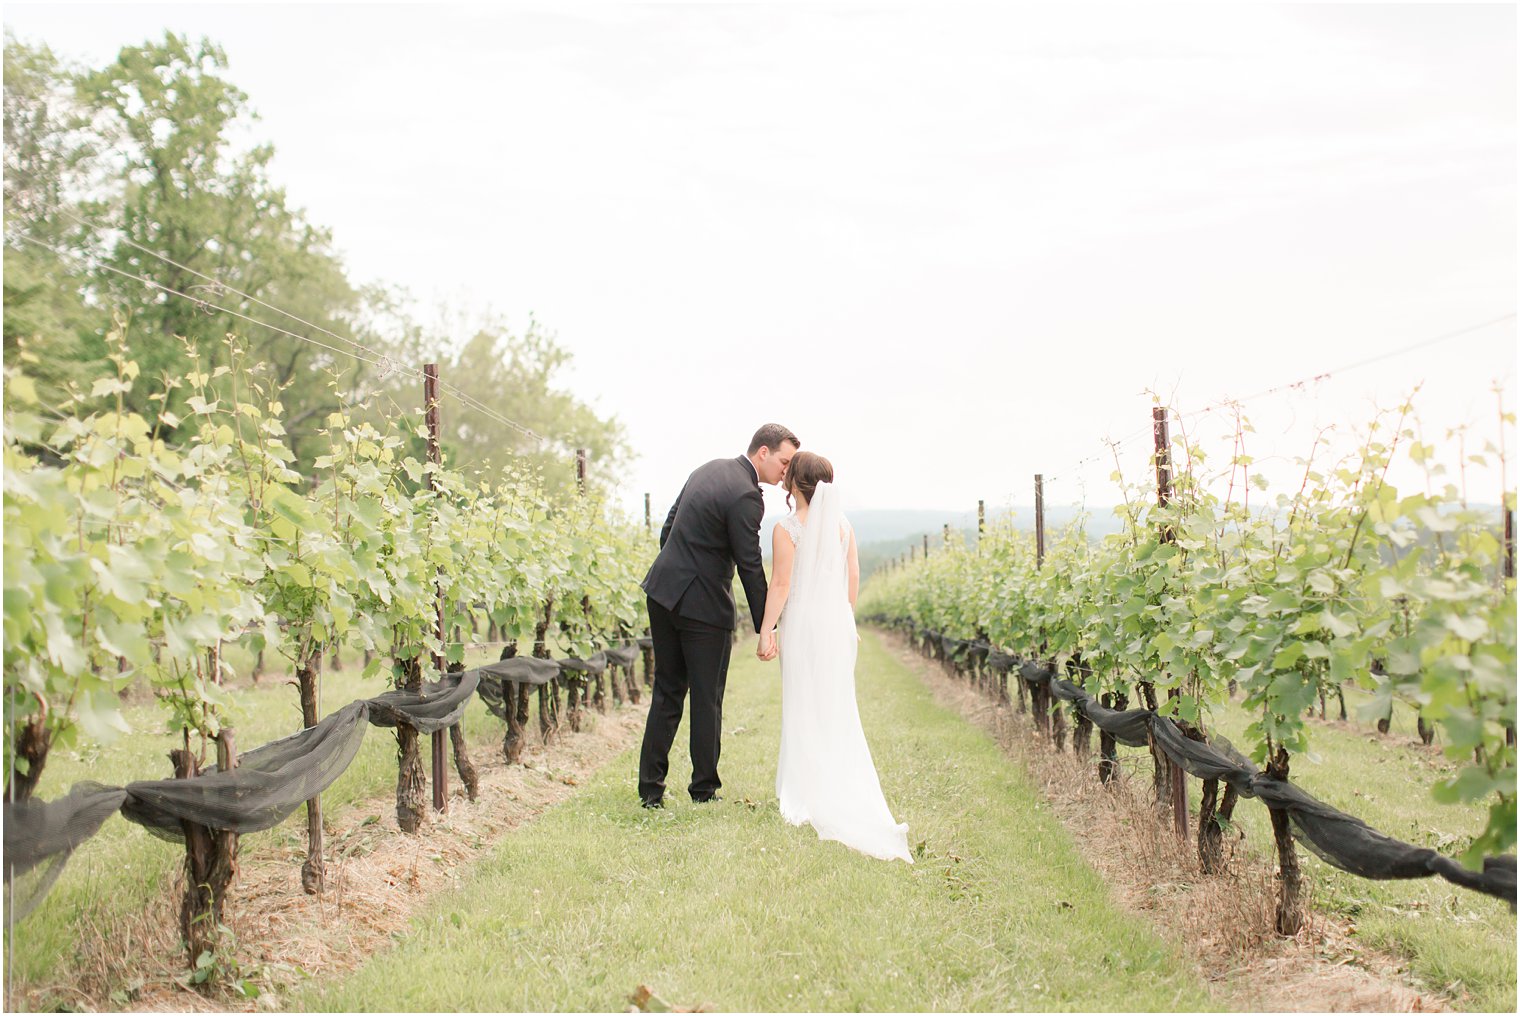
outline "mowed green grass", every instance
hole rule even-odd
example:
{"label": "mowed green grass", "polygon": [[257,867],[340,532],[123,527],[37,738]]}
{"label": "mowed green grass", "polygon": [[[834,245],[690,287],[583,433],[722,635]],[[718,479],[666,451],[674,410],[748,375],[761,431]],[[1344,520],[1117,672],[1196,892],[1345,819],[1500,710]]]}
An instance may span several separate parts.
{"label": "mowed green grass", "polygon": [[[1516,918],[1506,902],[1458,887],[1439,878],[1376,882],[1341,871],[1300,846],[1298,856],[1310,882],[1314,909],[1348,918],[1365,946],[1400,957],[1413,975],[1433,989],[1448,993],[1458,1008],[1474,1011],[1515,1011],[1516,996]],[[1388,735],[1356,720],[1356,707],[1366,700],[1366,694],[1354,689],[1347,691],[1349,723],[1310,721],[1310,754],[1293,759],[1290,779],[1318,798],[1393,837],[1455,856],[1487,825],[1486,807],[1440,804],[1431,797],[1430,788],[1440,777],[1457,771],[1458,764],[1445,758],[1438,747],[1419,744],[1414,710],[1397,703]],[[1255,800],[1241,800],[1233,813],[1237,828],[1245,834],[1245,849],[1267,858],[1275,857],[1268,810]],[[1236,700],[1215,711],[1209,732],[1223,735],[1244,752],[1250,749],[1244,730],[1254,719]],[[1145,751],[1120,748],[1120,754],[1134,756],[1138,771],[1149,774],[1150,761]],[[1189,804],[1196,816],[1200,784],[1189,780]],[[1328,716],[1338,716],[1337,702],[1328,701]]]}
{"label": "mowed green grass", "polygon": [[[119,918],[140,913],[184,865],[184,847],[152,837],[144,828],[113,815],[74,854],[53,889],[36,910],[14,929],[14,949],[7,952],[7,976],[14,976],[18,985],[56,983],[77,966],[82,928],[112,929]],[[112,785],[173,776],[167,753],[181,742],[165,732],[166,709],[152,701],[123,710],[134,732],[106,746],[90,745],[78,751],[56,750],[49,755],[37,795],[50,800],[64,795],[72,784],[84,779]],[[265,657],[269,672],[257,686],[240,685],[230,691],[235,703],[230,714],[240,748],[249,749],[302,728],[298,692],[282,674],[284,661],[271,652]],[[391,731],[371,727],[351,767],[323,794],[324,822],[334,822],[355,804],[394,792],[396,777],[396,743]],[[345,668],[324,671],[320,704],[324,716],[356,699],[382,694],[388,686],[382,677],[362,680],[359,653],[345,654]],[[305,807],[273,829],[244,836],[240,849],[245,859],[269,854],[296,855],[290,863],[298,869],[305,852]],[[464,726],[474,759],[499,750],[503,727],[478,699],[466,711]],[[237,673],[251,670],[252,657],[233,646],[225,654]],[[472,665],[487,658],[485,650],[475,650],[469,660]]]}
{"label": "mowed green grass", "polygon": [[1064,829],[987,735],[934,703],[926,687],[867,633],[857,681],[862,716],[889,804],[923,852],[914,865],[870,859],[780,819],[773,790],[781,704],[778,667],[755,661],[748,641],[737,646],[726,695],[722,766],[724,802],[698,806],[684,796],[690,761],[680,745],[674,754],[666,811],[639,809],[635,791],[636,751],[626,753],[579,792],[488,852],[460,890],[437,897],[397,945],[347,978],[283,1001],[284,1007],[329,1010],[619,1010],[641,983],[672,1005],[710,1005],[722,1010],[1194,1010],[1212,1005],[1197,975],[1146,921],[1121,912]]}

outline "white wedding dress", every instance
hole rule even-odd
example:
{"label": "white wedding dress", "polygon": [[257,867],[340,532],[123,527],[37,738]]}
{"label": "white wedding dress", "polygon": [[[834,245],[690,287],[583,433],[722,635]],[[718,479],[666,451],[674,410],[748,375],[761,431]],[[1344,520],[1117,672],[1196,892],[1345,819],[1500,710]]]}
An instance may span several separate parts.
{"label": "white wedding dress", "polygon": [[779,523],[796,545],[790,592],[778,624],[783,697],[777,792],[782,818],[795,825],[811,823],[821,839],[838,841],[872,857],[911,861],[906,824],[893,821],[863,732],[856,700],[854,674],[858,643],[852,608],[849,603],[847,562],[850,528],[838,506],[838,496],[831,483],[817,484],[805,525],[792,514]]}

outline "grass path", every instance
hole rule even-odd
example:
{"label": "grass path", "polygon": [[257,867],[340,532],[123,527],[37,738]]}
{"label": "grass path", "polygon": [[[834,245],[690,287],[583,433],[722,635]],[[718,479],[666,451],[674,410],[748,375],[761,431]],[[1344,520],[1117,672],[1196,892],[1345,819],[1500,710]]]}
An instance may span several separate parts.
{"label": "grass path", "polygon": [[779,670],[737,650],[726,697],[722,804],[696,807],[674,791],[690,772],[684,750],[673,757],[671,806],[653,814],[638,808],[634,790],[635,751],[607,767],[576,796],[501,842],[455,892],[439,896],[395,946],[344,980],[313,987],[289,1007],[341,1010],[618,1010],[641,983],[675,1006],[709,1005],[724,1010],[971,1010],[1086,1009],[1189,1010],[1214,1006],[1196,973],[1141,919],[1122,912],[1031,785],[1011,768],[990,737],[934,702],[929,691],[867,632],[858,673],[861,712],[889,803],[921,853],[915,866],[869,859],[781,821],[775,807],[774,776],[780,714]]}

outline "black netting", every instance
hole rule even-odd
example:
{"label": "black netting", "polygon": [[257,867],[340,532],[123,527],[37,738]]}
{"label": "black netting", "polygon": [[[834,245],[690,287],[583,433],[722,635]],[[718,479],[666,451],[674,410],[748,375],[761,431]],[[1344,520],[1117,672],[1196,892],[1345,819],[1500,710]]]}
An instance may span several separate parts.
{"label": "black netting", "polygon": [[482,683],[488,678],[494,679],[498,684],[503,681],[533,685],[545,684],[557,677],[561,670],[557,661],[532,657],[516,657],[485,665],[476,671]]}
{"label": "black netting", "polygon": [[1149,716],[1151,733],[1169,759],[1197,778],[1222,780],[1235,787],[1237,791],[1246,796],[1255,796],[1254,785],[1259,773],[1255,766],[1224,742],[1229,749],[1228,753],[1215,744],[1190,739],[1168,718],[1155,716],[1147,710],[1135,710]]}
{"label": "black netting", "polygon": [[559,676],[560,669],[556,661],[531,657],[515,657],[482,666],[474,671],[478,682],[477,691],[491,713],[501,719],[506,720],[506,684],[544,685]]}
{"label": "black netting", "polygon": [[444,676],[442,680],[427,684],[419,691],[396,690],[368,700],[370,708],[370,722],[378,726],[392,727],[404,723],[416,728],[420,733],[428,734],[447,729],[457,723],[475,692],[479,677],[479,670],[455,672]]}
{"label": "black netting", "polygon": [[368,702],[361,700],[344,707],[311,727],[241,755],[236,768],[225,772],[213,769],[195,778],[129,782],[121,814],[163,839],[183,842],[185,821],[244,834],[273,827],[307,800],[317,796],[344,772],[358,750],[372,716]]}
{"label": "black netting", "polygon": [[4,901],[6,914],[15,922],[25,918],[46,895],[76,847],[95,833],[107,818],[118,811],[126,797],[125,789],[88,782],[74,784],[67,796],[51,803],[34,799],[6,804],[4,808]]}
{"label": "black netting", "polygon": [[1065,679],[1056,678],[1050,681],[1051,691],[1055,696],[1075,703],[1078,707],[1098,728],[1107,733],[1119,743],[1131,747],[1144,747],[1148,745],[1151,713],[1147,710],[1114,710],[1103,706],[1081,687]]}
{"label": "black netting", "polygon": [[986,664],[989,668],[998,673],[1007,673],[1020,661],[1013,655],[991,650],[987,657]]}
{"label": "black netting", "polygon": [[[1054,669],[1030,660],[1019,665],[1019,677],[1032,684],[1047,682],[1054,697],[1071,702],[1097,726],[1119,742],[1131,747],[1148,747],[1152,737],[1171,762],[1197,778],[1224,780],[1243,796],[1259,798],[1271,808],[1288,812],[1297,839],[1328,864],[1370,879],[1402,879],[1437,875],[1456,884],[1516,903],[1516,856],[1486,857],[1482,872],[1475,872],[1436,851],[1399,841],[1328,805],[1290,783],[1267,777],[1222,736],[1199,742],[1186,736],[1170,718],[1158,716],[1150,709],[1115,710],[1104,707],[1077,683],[1055,677]],[[947,648],[957,641],[926,629],[921,634]],[[1015,657],[992,650],[987,663],[994,668]]]}
{"label": "black netting", "polygon": [[1026,661],[1020,665],[1019,675],[1024,681],[1034,684],[1043,683],[1051,680],[1054,676],[1054,669],[1033,661]]}
{"label": "black netting", "polygon": [[1056,698],[1070,702],[1079,702],[1084,699],[1090,697],[1082,687],[1067,679],[1051,677],[1050,682],[1050,691]]}
{"label": "black netting", "polygon": [[[24,918],[46,894],[74,849],[116,811],[162,838],[183,842],[185,821],[242,834],[270,828],[331,785],[350,765],[369,726],[408,724],[425,734],[445,730],[458,721],[478,686],[477,672],[458,672],[416,691],[393,691],[369,700],[354,701],[311,727],[242,754],[236,768],[224,772],[214,769],[193,778],[137,781],[118,788],[82,781],[56,801],[28,800],[4,805],[4,874],[7,912]],[[559,668],[552,661],[531,661],[557,672]]]}
{"label": "black netting", "polygon": [[478,674],[477,693],[487,707],[488,711],[497,718],[507,720],[506,690],[505,683],[500,678],[484,674]]}
{"label": "black netting", "polygon": [[1432,872],[1451,882],[1509,900],[1513,908],[1516,900],[1516,859],[1515,855],[1492,856],[1484,858],[1482,871],[1474,873],[1454,860],[1443,855],[1437,855],[1431,863]]}
{"label": "black netting", "polygon": [[622,667],[632,666],[641,656],[639,645],[630,643],[623,646],[609,649],[604,652],[608,665]]}
{"label": "black netting", "polygon": [[1401,842],[1376,831],[1362,821],[1324,804],[1290,783],[1263,776],[1253,781],[1254,795],[1273,808],[1288,812],[1301,842],[1328,863],[1357,875],[1374,879],[1394,879],[1423,877],[1432,873],[1431,861],[1440,856],[1435,851]]}
{"label": "black netting", "polygon": [[598,652],[586,659],[571,657],[555,661],[561,670],[566,673],[599,676],[604,673],[607,665],[607,658],[604,652]]}

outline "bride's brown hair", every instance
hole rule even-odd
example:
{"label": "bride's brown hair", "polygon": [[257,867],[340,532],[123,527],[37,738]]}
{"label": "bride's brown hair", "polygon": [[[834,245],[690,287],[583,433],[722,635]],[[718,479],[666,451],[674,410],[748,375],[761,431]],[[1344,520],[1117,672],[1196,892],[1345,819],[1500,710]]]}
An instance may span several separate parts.
{"label": "bride's brown hair", "polygon": [[833,482],[834,474],[832,464],[825,458],[813,452],[799,451],[792,458],[787,468],[786,486],[788,507],[792,509],[791,493],[796,493],[810,503],[817,486],[821,482]]}

